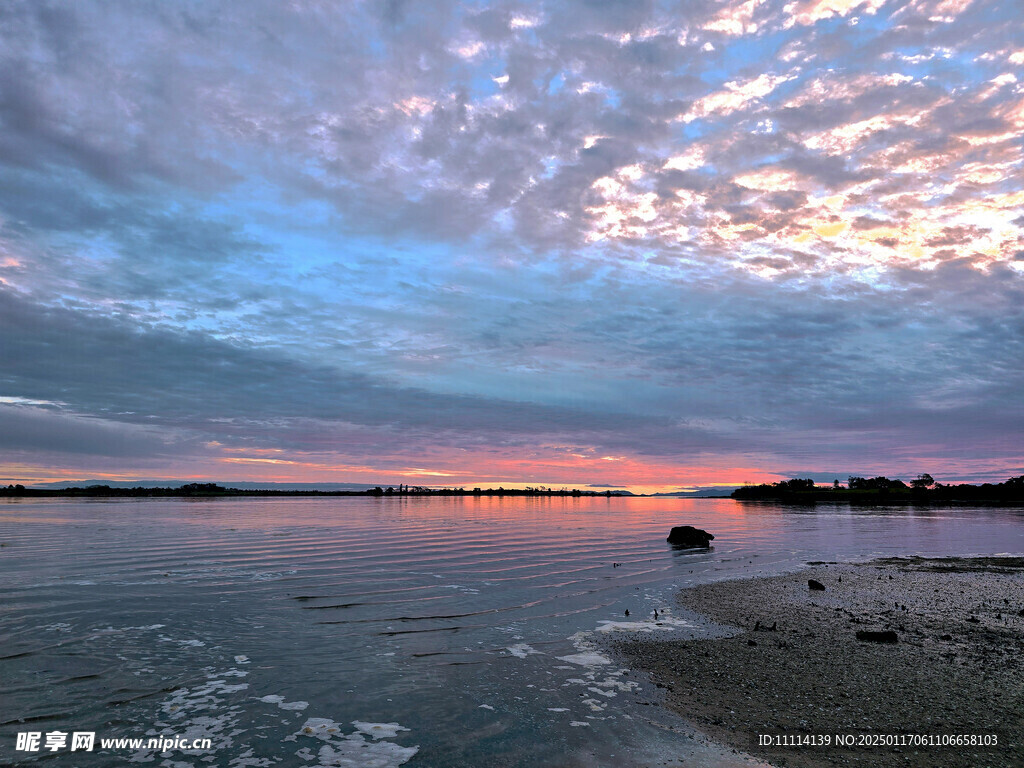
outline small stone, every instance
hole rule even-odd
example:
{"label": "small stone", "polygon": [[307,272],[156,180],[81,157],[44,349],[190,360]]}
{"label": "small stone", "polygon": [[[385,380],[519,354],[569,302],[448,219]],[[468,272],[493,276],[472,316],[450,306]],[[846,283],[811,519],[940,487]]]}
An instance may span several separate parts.
{"label": "small stone", "polygon": [[867,630],[858,630],[856,633],[856,640],[867,642],[890,643],[897,643],[898,639],[897,632],[890,630],[883,631]]}

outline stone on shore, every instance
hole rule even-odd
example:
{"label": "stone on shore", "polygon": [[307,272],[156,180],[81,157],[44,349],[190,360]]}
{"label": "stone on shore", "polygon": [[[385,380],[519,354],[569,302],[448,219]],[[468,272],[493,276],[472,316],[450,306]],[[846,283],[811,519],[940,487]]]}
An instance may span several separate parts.
{"label": "stone on shore", "polygon": [[689,525],[673,527],[667,539],[668,543],[678,547],[705,548],[709,547],[711,541],[716,537],[706,531]]}
{"label": "stone on shore", "polygon": [[863,641],[885,643],[898,643],[898,638],[897,633],[891,630],[883,631],[860,630],[856,632],[856,640]]}
{"label": "stone on shore", "polygon": [[825,591],[826,588],[821,582],[814,579],[808,579],[808,587],[810,590],[821,591]]}

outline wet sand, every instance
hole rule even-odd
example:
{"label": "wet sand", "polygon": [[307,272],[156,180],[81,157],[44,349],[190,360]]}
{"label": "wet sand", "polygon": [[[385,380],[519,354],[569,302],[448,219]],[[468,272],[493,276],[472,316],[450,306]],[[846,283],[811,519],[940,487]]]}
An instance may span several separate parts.
{"label": "wet sand", "polygon": [[[861,564],[812,563],[808,571],[776,577],[728,581],[683,590],[677,597],[682,607],[736,630],[732,636],[712,639],[668,641],[644,637],[616,641],[615,651],[664,692],[664,704],[714,739],[779,766],[939,766],[943,768],[1024,765],[1024,558],[892,558]],[[998,746],[836,746],[835,735],[862,735],[997,736]],[[858,640],[857,632],[896,632],[897,643]],[[831,736],[828,746],[791,746],[794,737]],[[761,734],[787,739],[788,745],[759,746]],[[809,589],[809,578],[824,584],[825,591]]]}

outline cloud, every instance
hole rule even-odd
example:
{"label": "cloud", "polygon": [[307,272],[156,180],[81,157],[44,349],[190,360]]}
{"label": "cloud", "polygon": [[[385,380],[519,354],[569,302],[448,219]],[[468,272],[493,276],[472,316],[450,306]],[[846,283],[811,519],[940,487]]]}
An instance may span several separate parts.
{"label": "cloud", "polygon": [[122,459],[135,456],[168,454],[170,440],[153,429],[142,427],[110,424],[96,418],[64,413],[56,410],[20,405],[0,405],[0,445],[9,459],[17,455],[28,455],[40,452],[59,456],[70,454]]}
{"label": "cloud", "polygon": [[831,18],[836,16],[845,17],[857,11],[874,16],[887,0],[805,0],[805,2],[795,3],[787,8],[792,7],[791,16],[786,23],[786,27],[794,24],[805,25],[811,25],[818,21]]}
{"label": "cloud", "polygon": [[[689,3],[685,18],[653,2],[358,4],[343,9],[318,3],[176,6],[11,3],[5,10],[0,73],[0,304],[5,330],[0,396],[61,403],[54,411],[10,403],[3,408],[25,450],[78,452],[94,429],[98,453],[232,458],[237,465],[367,467],[386,460],[397,470],[452,472],[464,454],[504,462],[502,473],[619,456],[667,471],[672,461],[799,466],[816,451],[836,466],[860,452],[894,460],[956,454],[956,428],[995,457],[1011,454],[997,424],[1018,436],[1022,197],[1020,23],[1004,3],[931,0],[901,4],[862,0]],[[294,458],[227,450],[292,450]]]}
{"label": "cloud", "polygon": [[790,77],[771,75],[765,73],[745,82],[734,81],[725,83],[724,88],[701,98],[696,101],[690,111],[683,118],[686,122],[716,114],[727,115],[746,108],[756,101],[768,95]]}
{"label": "cloud", "polygon": [[340,434],[380,428],[389,431],[388,442],[399,429],[419,440],[474,440],[473,435],[506,435],[503,439],[528,440],[530,435],[586,434],[615,443],[614,434],[645,423],[656,428],[661,419],[608,411],[599,415],[578,409],[465,395],[431,393],[421,389],[393,385],[378,377],[321,366],[311,366],[269,351],[248,350],[198,334],[144,328],[88,313],[36,306],[0,291],[0,318],[13,335],[3,348],[4,388],[8,398],[34,397],[61,401],[61,423],[83,425],[77,414],[90,414],[108,423],[191,431],[199,438],[229,443],[240,434],[256,439],[255,445],[284,443],[301,450],[325,449]]}
{"label": "cloud", "polygon": [[[1012,141],[1016,127],[1013,96],[984,90],[1014,88],[994,59],[981,83],[970,72],[945,66],[938,42],[974,46],[976,4],[913,4],[900,13],[872,0],[785,5],[765,1],[691,8],[709,34],[733,24],[783,27],[794,20],[812,27],[809,38],[791,31],[795,54],[780,72],[746,66],[722,77],[718,51],[705,51],[704,37],[647,3],[594,7],[585,3],[538,14],[500,3],[471,11],[446,3],[424,16],[401,4],[379,15],[369,8],[338,15],[313,6],[263,7],[259,26],[233,12],[122,9],[101,24],[90,8],[79,7],[43,12],[33,3],[16,6],[11,18],[13,49],[9,79],[1,84],[10,161],[49,177],[61,166],[94,178],[114,197],[97,209],[97,196],[89,191],[66,210],[93,216],[160,202],[140,195],[156,181],[198,194],[221,194],[249,178],[287,198],[301,198],[336,209],[335,225],[371,236],[399,233],[441,241],[486,237],[503,228],[526,248],[578,248],[613,237],[665,248],[697,239],[709,248],[778,247],[777,226],[736,231],[728,185],[687,214],[670,205],[660,215],[701,219],[705,238],[692,229],[651,225],[613,227],[611,221],[632,216],[617,206],[595,216],[590,190],[632,166],[695,170],[680,166],[676,121],[727,120],[729,124],[700,139],[701,170],[719,181],[763,170],[767,161],[783,167],[840,160],[812,181],[818,195],[878,192],[894,166],[904,175],[940,173],[980,146],[990,155],[960,177],[962,195],[970,184],[1006,183],[1019,168]],[[892,14],[880,30],[818,29],[818,20]],[[111,29],[147,27],[156,46],[119,47]],[[850,243],[852,265],[886,263],[871,241]],[[960,14],[960,39],[941,24],[918,30],[909,20]],[[28,219],[41,219],[49,202],[39,193],[14,204]],[[874,54],[857,57],[817,52],[854,41]],[[907,47],[929,51],[927,62],[898,71]],[[963,150],[922,137],[961,130]],[[49,65],[62,44],[77,65],[69,70]],[[1013,234],[1008,228],[986,248],[997,259]],[[901,201],[923,210],[925,191]],[[301,40],[305,57],[285,54]],[[114,72],[117,87],[97,90]],[[752,127],[771,141],[751,142]],[[137,254],[150,249],[140,241],[130,246]],[[653,178],[641,196],[661,183]]]}

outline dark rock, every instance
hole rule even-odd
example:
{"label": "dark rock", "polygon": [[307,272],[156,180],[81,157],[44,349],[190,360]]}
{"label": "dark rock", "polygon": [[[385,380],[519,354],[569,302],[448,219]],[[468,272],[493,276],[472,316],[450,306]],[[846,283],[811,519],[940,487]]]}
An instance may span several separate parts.
{"label": "dark rock", "polygon": [[747,645],[750,646],[757,646],[757,642],[751,639],[752,640],[747,640]]}
{"label": "dark rock", "polygon": [[966,620],[967,622],[974,623],[980,623],[980,619],[974,616],[969,616]]}
{"label": "dark rock", "polygon": [[952,639],[952,635],[948,634],[944,634],[940,636],[940,640],[945,641],[951,641]]}
{"label": "dark rock", "polygon": [[667,539],[668,543],[680,547],[707,548],[715,537],[706,531],[687,525],[674,527],[673,526]]}
{"label": "dark rock", "polygon": [[825,591],[826,587],[820,582],[814,579],[808,579],[808,586],[810,590]]}
{"label": "dark rock", "polygon": [[890,630],[884,631],[858,630],[856,633],[857,640],[861,641],[885,643],[897,643],[898,639],[897,632]]}

